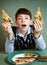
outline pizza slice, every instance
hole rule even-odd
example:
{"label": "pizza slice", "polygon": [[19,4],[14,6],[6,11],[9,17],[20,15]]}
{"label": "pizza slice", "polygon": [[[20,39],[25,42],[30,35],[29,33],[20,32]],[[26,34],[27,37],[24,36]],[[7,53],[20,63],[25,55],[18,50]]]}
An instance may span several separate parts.
{"label": "pizza slice", "polygon": [[4,22],[11,22],[9,23],[13,24],[13,21],[12,20],[5,11],[6,10],[2,10],[2,17]]}
{"label": "pizza slice", "polygon": [[44,23],[42,19],[41,10],[40,12],[40,7],[38,7],[36,11],[35,19],[36,19],[40,20],[43,25]]}

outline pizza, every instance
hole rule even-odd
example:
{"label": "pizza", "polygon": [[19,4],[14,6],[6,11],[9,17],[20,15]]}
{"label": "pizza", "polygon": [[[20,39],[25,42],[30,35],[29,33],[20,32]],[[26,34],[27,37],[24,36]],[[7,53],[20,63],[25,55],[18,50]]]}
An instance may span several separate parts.
{"label": "pizza", "polygon": [[13,24],[13,21],[12,20],[5,11],[6,10],[2,10],[2,17],[4,22],[11,22],[9,23]]}
{"label": "pizza", "polygon": [[19,59],[14,62],[17,64],[22,64],[30,62],[26,59]]}
{"label": "pizza", "polygon": [[38,7],[36,11],[36,13],[35,18],[41,20],[42,18],[41,11],[40,13],[40,8]]}
{"label": "pizza", "polygon": [[25,53],[24,56],[26,57],[28,57],[31,58],[29,57],[33,58],[38,56],[38,55],[30,53]]}
{"label": "pizza", "polygon": [[36,11],[35,19],[36,19],[40,20],[43,25],[44,23],[42,19],[41,10],[40,12],[40,7],[38,7]]}

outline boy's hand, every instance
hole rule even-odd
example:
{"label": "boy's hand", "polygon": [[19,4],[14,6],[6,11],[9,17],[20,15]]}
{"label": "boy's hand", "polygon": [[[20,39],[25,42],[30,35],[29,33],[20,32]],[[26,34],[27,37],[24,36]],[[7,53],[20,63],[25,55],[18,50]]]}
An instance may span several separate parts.
{"label": "boy's hand", "polygon": [[11,23],[9,22],[3,22],[2,25],[3,29],[8,33],[8,37],[11,41],[12,37],[12,35],[13,31],[12,33]]}
{"label": "boy's hand", "polygon": [[38,38],[40,36],[40,32],[42,29],[42,24],[39,20],[35,19],[33,22],[34,28],[35,28],[34,33],[35,38]]}

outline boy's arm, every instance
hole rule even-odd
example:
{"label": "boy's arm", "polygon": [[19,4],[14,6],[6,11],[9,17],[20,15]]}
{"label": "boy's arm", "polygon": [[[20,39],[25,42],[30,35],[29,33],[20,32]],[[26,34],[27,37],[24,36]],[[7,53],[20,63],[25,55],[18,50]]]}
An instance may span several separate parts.
{"label": "boy's arm", "polygon": [[42,35],[40,35],[40,37],[36,39],[35,38],[36,46],[39,50],[44,50],[46,48],[46,44],[44,40]]}
{"label": "boy's arm", "polygon": [[5,48],[5,52],[9,54],[13,52],[14,50],[14,42],[15,38],[13,34],[12,40],[10,40],[7,38],[6,37]]}
{"label": "boy's arm", "polygon": [[42,26],[43,26],[39,20],[35,20],[33,21],[34,25],[34,31],[33,32],[36,44],[37,48],[40,50],[44,50],[46,47],[46,45],[42,35],[41,34]]}

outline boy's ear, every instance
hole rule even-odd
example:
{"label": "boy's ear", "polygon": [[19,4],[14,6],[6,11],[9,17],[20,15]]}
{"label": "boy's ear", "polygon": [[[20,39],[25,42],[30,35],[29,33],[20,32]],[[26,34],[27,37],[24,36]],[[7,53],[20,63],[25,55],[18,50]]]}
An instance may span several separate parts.
{"label": "boy's ear", "polygon": [[15,21],[16,27],[17,25],[17,21]]}
{"label": "boy's ear", "polygon": [[15,23],[16,24],[17,24],[16,20]]}
{"label": "boy's ear", "polygon": [[30,21],[30,25],[34,24],[33,23],[31,19]]}
{"label": "boy's ear", "polygon": [[15,21],[16,26],[17,25],[17,21]]}

